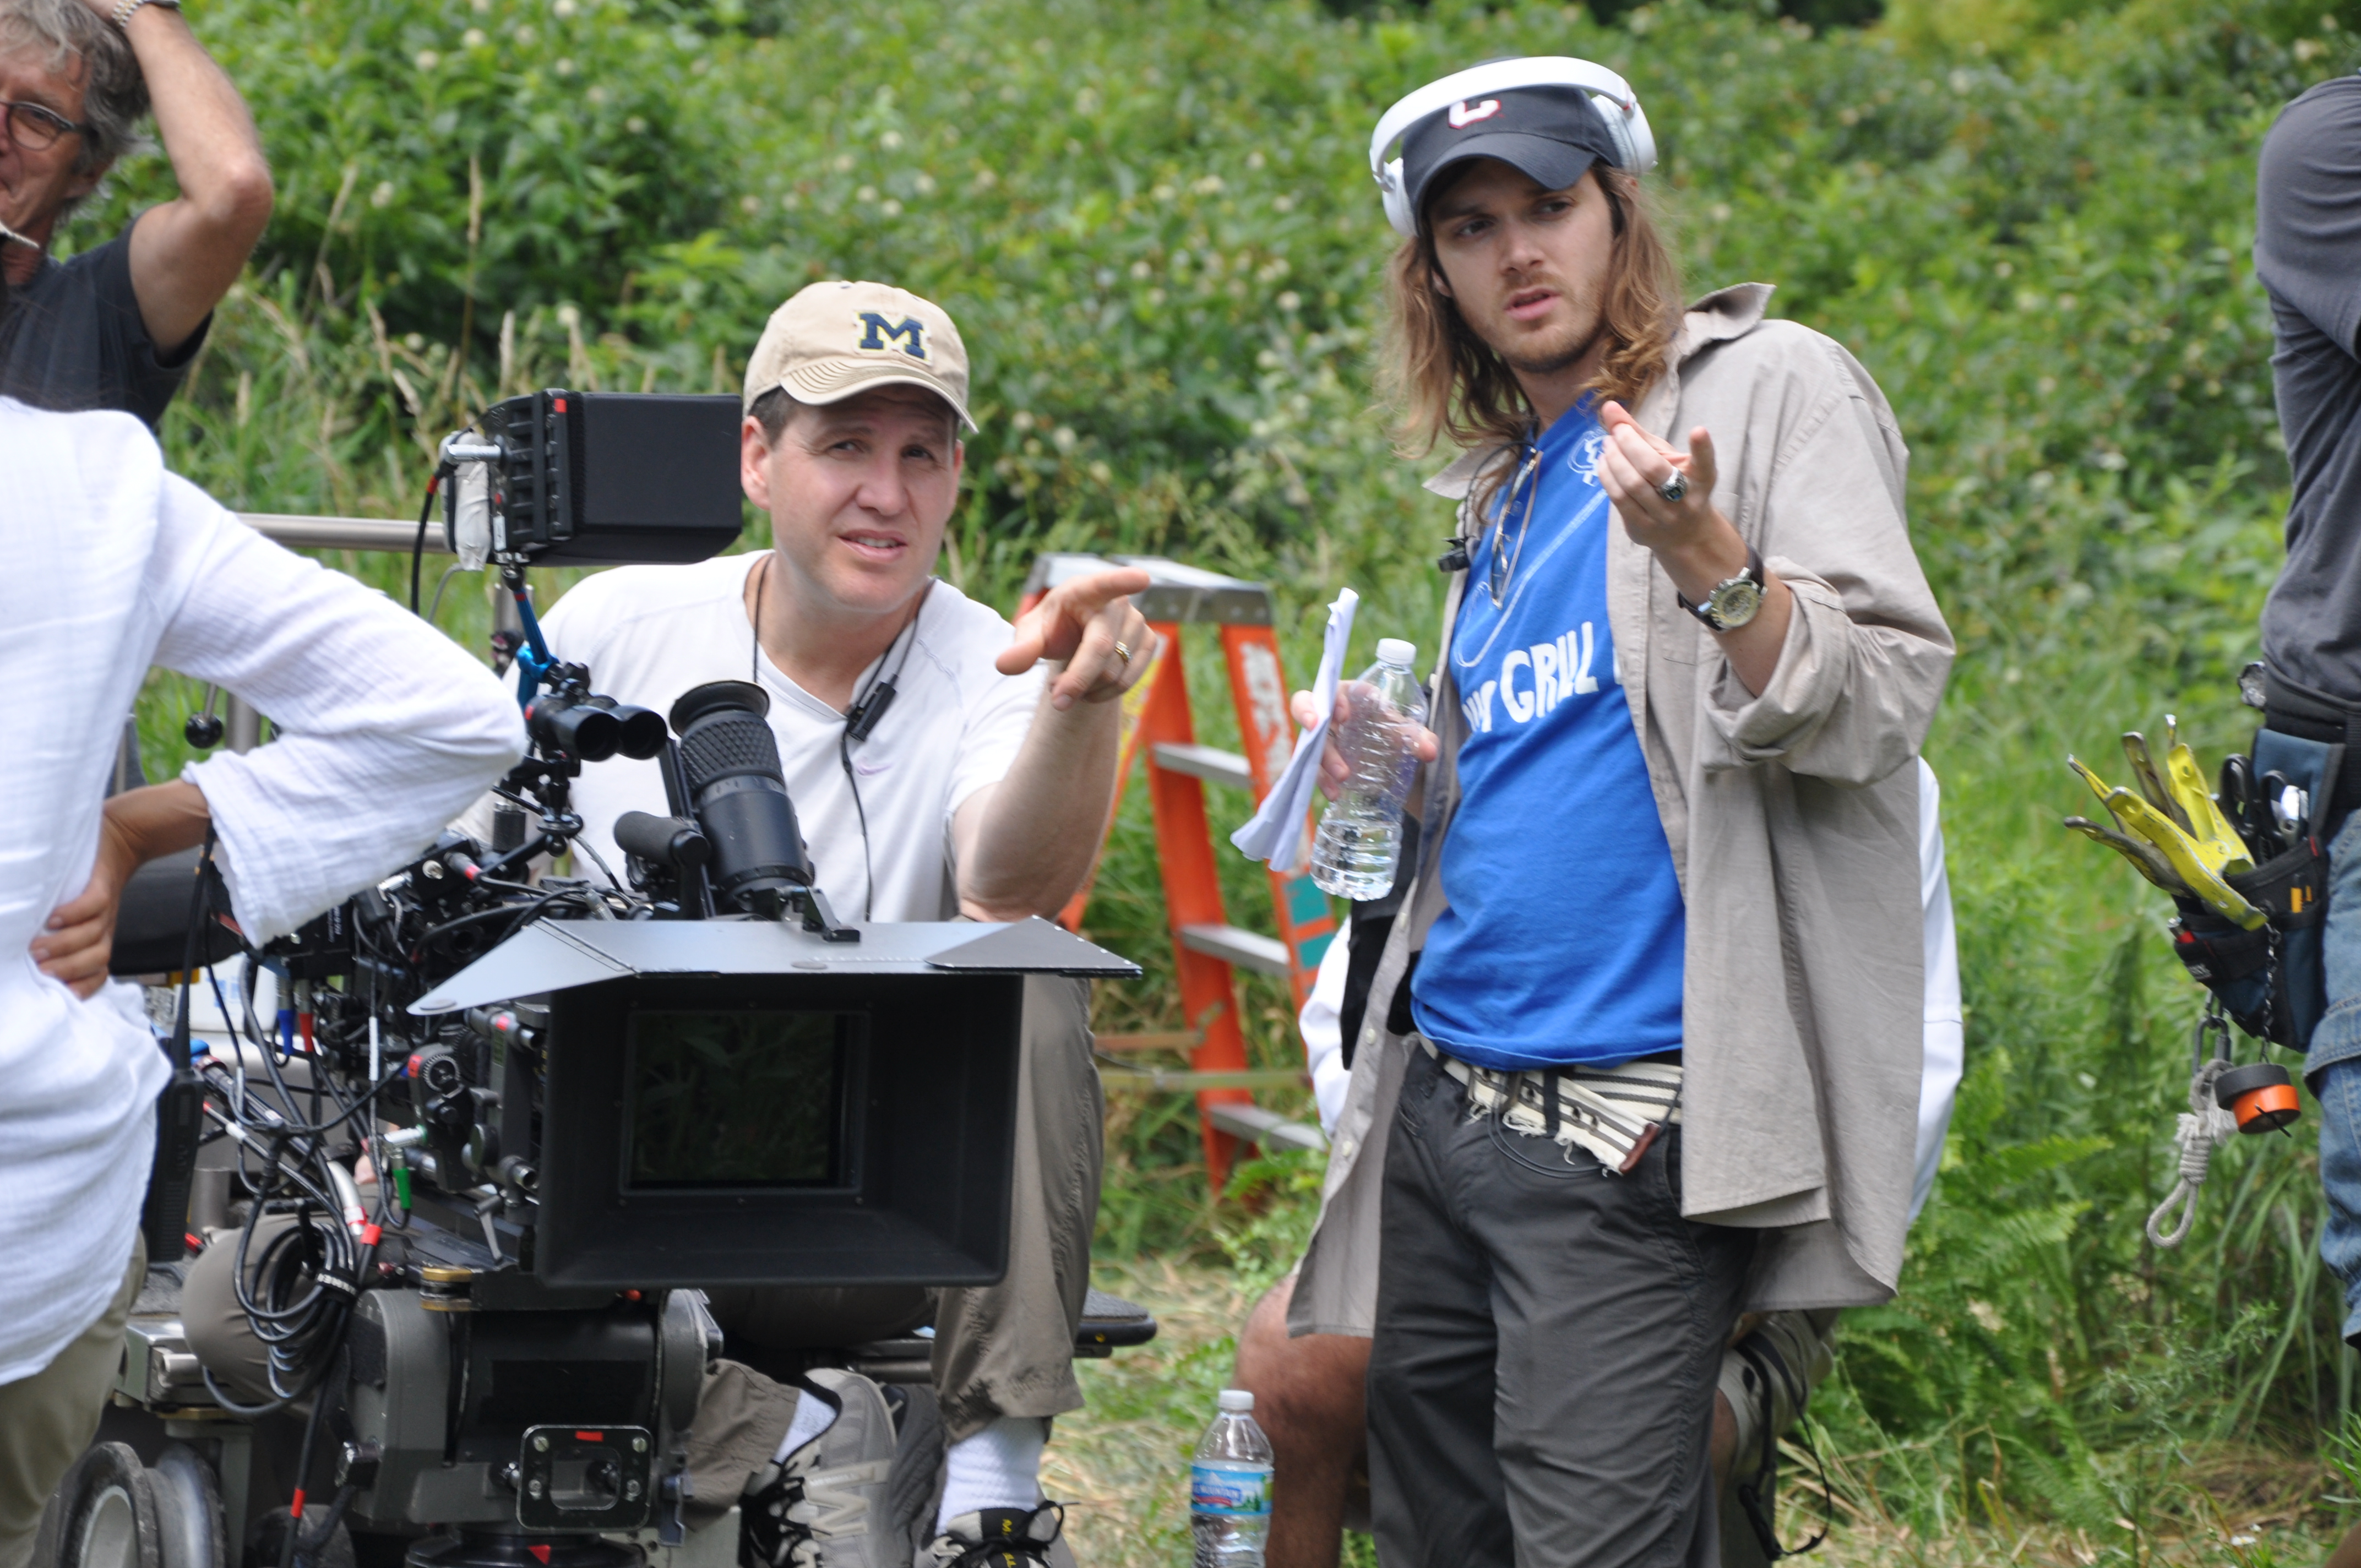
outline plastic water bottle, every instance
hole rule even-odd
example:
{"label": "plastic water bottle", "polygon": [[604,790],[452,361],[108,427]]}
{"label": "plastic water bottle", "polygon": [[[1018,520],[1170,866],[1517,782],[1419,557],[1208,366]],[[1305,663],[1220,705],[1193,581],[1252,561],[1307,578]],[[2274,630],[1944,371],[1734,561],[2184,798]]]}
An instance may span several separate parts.
{"label": "plastic water bottle", "polygon": [[1412,746],[1416,729],[1423,724],[1427,707],[1412,668],[1416,649],[1410,641],[1388,638],[1378,642],[1378,661],[1356,681],[1343,684],[1338,692],[1347,714],[1333,735],[1351,771],[1340,796],[1326,807],[1313,846],[1311,876],[1322,891],[1358,902],[1384,896],[1394,882],[1401,848],[1401,818],[1417,762]]}
{"label": "plastic water bottle", "polygon": [[1196,1449],[1192,1463],[1191,1508],[1195,1568],[1262,1568],[1269,1523],[1273,1452],[1267,1437],[1251,1415],[1254,1395],[1248,1390],[1223,1389],[1218,1396],[1219,1412]]}

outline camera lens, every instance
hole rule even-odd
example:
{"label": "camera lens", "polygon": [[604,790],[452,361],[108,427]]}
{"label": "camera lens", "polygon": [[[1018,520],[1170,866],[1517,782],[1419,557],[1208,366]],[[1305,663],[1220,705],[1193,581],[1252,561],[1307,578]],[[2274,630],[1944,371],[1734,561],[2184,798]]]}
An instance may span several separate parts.
{"label": "camera lens", "polygon": [[625,757],[642,760],[654,757],[662,751],[667,737],[667,729],[664,718],[653,710],[628,705],[618,705],[610,710],[619,726],[618,752]]}
{"label": "camera lens", "polygon": [[764,919],[783,918],[791,891],[809,886],[813,876],[784,778],[775,739],[766,721],[769,696],[759,685],[728,680],[695,687],[674,704],[670,720],[679,738],[683,768],[695,817],[712,844],[714,888],[719,897]]}
{"label": "camera lens", "polygon": [[604,708],[552,696],[538,696],[526,709],[527,727],[534,740],[546,749],[588,762],[600,762],[616,755],[623,738],[623,726],[615,714]]}

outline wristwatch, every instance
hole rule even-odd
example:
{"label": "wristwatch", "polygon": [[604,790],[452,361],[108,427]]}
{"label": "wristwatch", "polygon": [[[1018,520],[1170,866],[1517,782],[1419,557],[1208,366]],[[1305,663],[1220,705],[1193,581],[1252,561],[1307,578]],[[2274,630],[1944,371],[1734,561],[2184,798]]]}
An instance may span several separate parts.
{"label": "wristwatch", "polygon": [[1727,632],[1742,628],[1754,619],[1762,605],[1766,579],[1765,569],[1758,552],[1750,543],[1745,565],[1739,574],[1718,584],[1699,606],[1676,594],[1677,602],[1711,630]]}
{"label": "wristwatch", "polygon": [[181,0],[121,0],[108,19],[118,31],[126,31],[131,17],[144,6],[151,5],[166,9],[180,11],[181,7]]}

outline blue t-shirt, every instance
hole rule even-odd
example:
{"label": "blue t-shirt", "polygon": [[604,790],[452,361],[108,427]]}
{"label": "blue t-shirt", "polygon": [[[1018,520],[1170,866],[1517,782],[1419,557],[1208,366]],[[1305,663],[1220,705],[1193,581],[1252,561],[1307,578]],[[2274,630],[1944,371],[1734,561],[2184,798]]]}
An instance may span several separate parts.
{"label": "blue t-shirt", "polygon": [[[1454,1057],[1506,1069],[1569,1064],[1609,1065],[1680,1047],[1686,909],[1616,663],[1606,598],[1607,531],[1618,525],[1594,470],[1605,437],[1587,400],[1561,417],[1540,439],[1538,479],[1503,490],[1507,552],[1515,563],[1501,606],[1489,597],[1494,530],[1477,544],[1451,642],[1451,671],[1469,727],[1456,761],[1463,796],[1441,854],[1441,874],[1449,906],[1433,927],[1412,980],[1413,1015],[1420,1031]],[[1526,538],[1516,544],[1529,485],[1537,484]]]}

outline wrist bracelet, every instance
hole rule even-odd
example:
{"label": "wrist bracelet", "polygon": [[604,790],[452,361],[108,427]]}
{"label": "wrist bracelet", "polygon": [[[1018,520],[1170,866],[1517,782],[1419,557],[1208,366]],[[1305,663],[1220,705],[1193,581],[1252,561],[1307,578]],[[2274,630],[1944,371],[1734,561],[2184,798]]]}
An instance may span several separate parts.
{"label": "wrist bracelet", "polygon": [[181,0],[121,0],[108,19],[118,31],[127,31],[128,21],[143,6],[152,5],[176,11],[181,10]]}

